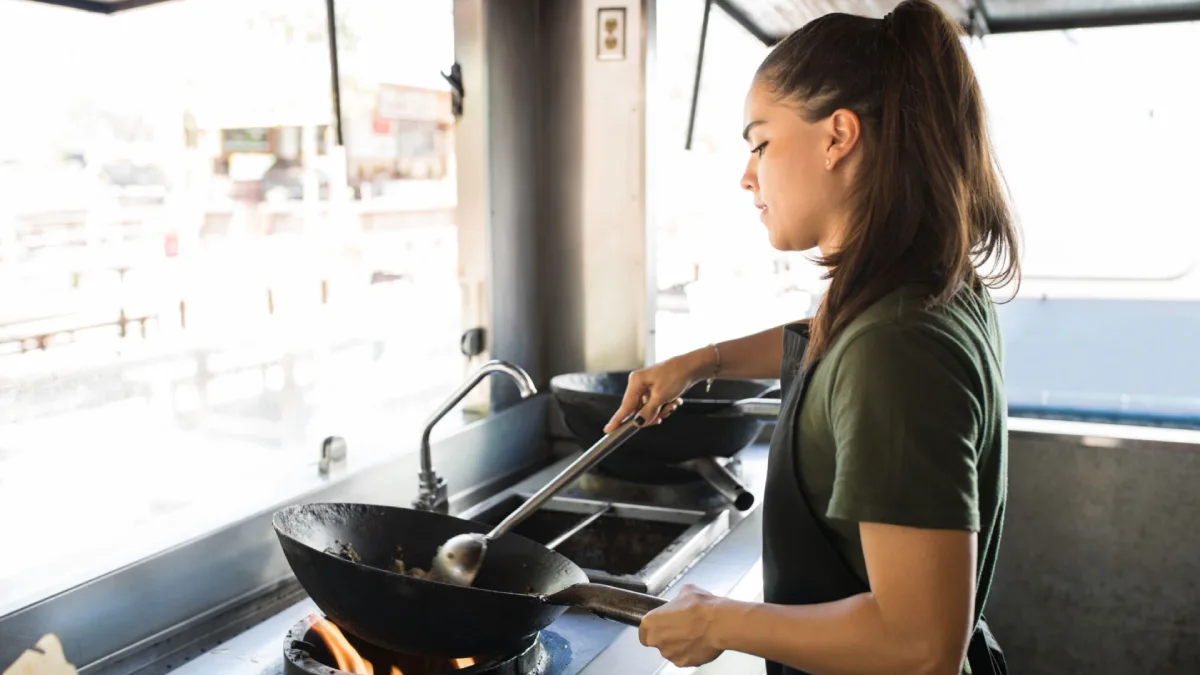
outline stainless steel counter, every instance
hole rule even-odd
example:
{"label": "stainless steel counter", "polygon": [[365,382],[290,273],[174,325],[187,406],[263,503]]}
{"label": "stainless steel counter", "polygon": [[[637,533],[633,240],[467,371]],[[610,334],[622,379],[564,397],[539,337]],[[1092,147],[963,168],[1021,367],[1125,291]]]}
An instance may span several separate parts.
{"label": "stainless steel counter", "polygon": [[[1124,673],[1136,663],[1155,663],[1182,673],[1200,660],[1193,621],[1200,546],[1191,523],[1200,506],[1194,485],[1200,480],[1200,443],[1194,435],[1169,430],[1131,429],[1012,419],[1010,504],[1003,549],[987,614],[1013,662],[1040,674],[1083,662],[1095,673]],[[83,675],[146,675],[167,672],[255,675],[280,672],[283,636],[296,621],[314,610],[296,586],[271,529],[269,509],[214,533],[0,619],[0,664],[9,663],[44,632],[57,632]],[[459,513],[492,499],[499,491],[543,483],[568,461],[549,459],[546,430],[548,397],[541,396],[449,436],[435,447],[435,461],[452,486],[452,508]],[[684,581],[720,594],[753,601],[761,597],[760,515],[757,510],[737,519],[729,533],[663,593],[668,596]],[[572,673],[676,673],[654,651],[639,646],[635,630],[571,611],[553,630],[584,636],[572,661]],[[352,462],[326,478],[300,501],[354,501],[406,505],[416,496],[416,454],[359,466],[362,454],[351,449]],[[695,674],[761,673],[758,659],[728,653]],[[748,484],[761,499],[766,447],[754,446],[742,458]],[[1140,639],[1095,646],[1095,631],[1114,625]],[[1157,601],[1130,603],[1129,598],[1157,597]],[[1162,625],[1178,626],[1177,632],[1162,632]]]}

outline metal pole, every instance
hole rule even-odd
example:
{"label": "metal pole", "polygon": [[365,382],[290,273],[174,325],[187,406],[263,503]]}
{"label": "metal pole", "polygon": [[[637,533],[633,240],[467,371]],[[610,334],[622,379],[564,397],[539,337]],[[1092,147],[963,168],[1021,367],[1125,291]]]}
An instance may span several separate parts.
{"label": "metal pole", "polygon": [[328,45],[329,45],[334,122],[334,126],[336,145],[340,147],[344,145],[341,105],[339,64],[338,59],[337,28],[335,6],[335,0],[325,0],[327,19]]}
{"label": "metal pole", "polygon": [[694,131],[703,63],[710,14],[713,4],[713,0],[705,0],[699,48],[697,58],[692,99],[691,102],[685,146],[685,150],[691,150]]}

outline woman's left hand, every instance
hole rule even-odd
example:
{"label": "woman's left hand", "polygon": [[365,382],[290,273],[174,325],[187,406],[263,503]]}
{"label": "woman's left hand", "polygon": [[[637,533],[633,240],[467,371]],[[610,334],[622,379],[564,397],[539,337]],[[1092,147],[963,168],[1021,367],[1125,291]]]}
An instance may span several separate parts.
{"label": "woman's left hand", "polygon": [[647,614],[641,622],[639,633],[642,644],[659,650],[663,657],[679,667],[690,667],[703,665],[716,659],[723,651],[713,645],[713,622],[721,599],[694,586],[684,585],[676,597],[661,607]]}

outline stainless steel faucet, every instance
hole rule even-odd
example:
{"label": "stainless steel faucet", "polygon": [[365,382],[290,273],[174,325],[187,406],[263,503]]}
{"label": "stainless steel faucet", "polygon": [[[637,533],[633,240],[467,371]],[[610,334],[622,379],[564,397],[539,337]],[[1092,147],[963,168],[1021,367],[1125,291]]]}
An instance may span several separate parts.
{"label": "stainless steel faucet", "polygon": [[445,481],[436,474],[432,465],[430,438],[433,427],[490,373],[501,373],[510,377],[516,384],[523,399],[538,394],[537,389],[527,372],[519,367],[504,361],[492,360],[482,366],[432,414],[424,428],[421,444],[421,471],[419,475],[419,494],[413,508],[444,513],[448,512],[448,494]]}

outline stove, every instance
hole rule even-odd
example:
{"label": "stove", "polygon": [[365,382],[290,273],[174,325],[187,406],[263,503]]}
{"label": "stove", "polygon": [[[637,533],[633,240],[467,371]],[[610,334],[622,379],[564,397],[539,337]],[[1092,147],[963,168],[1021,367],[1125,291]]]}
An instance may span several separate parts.
{"label": "stove", "polygon": [[[553,498],[515,527],[513,532],[551,548],[581,566],[591,581],[657,596],[731,530],[736,512],[716,490],[697,476],[690,482],[651,483],[621,479],[600,473],[589,473],[559,496]],[[536,488],[505,491],[461,513],[461,517],[490,525],[497,524],[535,493]]]}
{"label": "stove", "polygon": [[283,641],[284,675],[475,675],[559,675],[569,657],[563,639],[552,632],[543,632],[517,643],[511,648],[495,654],[449,659],[387,651],[340,631],[333,623],[314,612],[303,618],[292,627]]}
{"label": "stove", "polygon": [[[728,500],[698,473],[673,467],[671,472],[660,474],[651,466],[640,472],[638,481],[597,471],[585,475],[576,484],[548,502],[515,528],[514,532],[555,550],[582,567],[591,581],[651,594],[659,594],[731,531],[731,511]],[[345,673],[379,675],[475,675],[556,675],[571,658],[566,639],[549,629],[495,654],[450,659],[387,651],[344,632],[316,612],[298,621],[288,632],[283,645],[286,675],[341,675]],[[489,525],[497,524],[529,498],[535,490],[519,487],[499,493],[458,515]],[[721,468],[740,480],[741,463],[735,460]],[[553,654],[561,656],[556,670]]]}
{"label": "stove", "polygon": [[[761,554],[760,509],[737,510],[728,495],[696,472],[672,472],[670,481],[643,475],[636,480],[595,470],[552,499],[516,528],[515,532],[552,548],[582,567],[591,581],[667,597],[682,583],[691,583],[718,594],[727,594],[753,574]],[[616,673],[639,675],[657,673],[666,663],[656,651],[641,646],[635,629],[572,608],[537,635],[494,655],[466,655],[460,660],[388,652],[340,631],[306,598],[176,669],[172,675],[335,675],[369,671],[344,655],[340,666],[329,640],[346,645],[370,666],[372,675],[508,674],[513,675],[590,675]],[[485,497],[466,495],[467,507],[453,509],[454,514],[490,525],[498,522],[564,468],[576,454]],[[759,497],[765,482],[766,448],[756,444],[720,466]]]}

